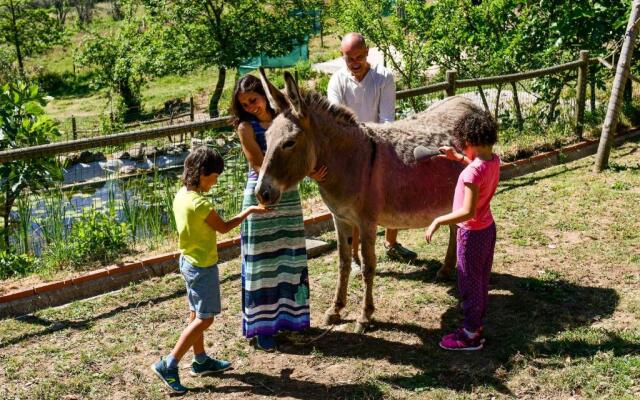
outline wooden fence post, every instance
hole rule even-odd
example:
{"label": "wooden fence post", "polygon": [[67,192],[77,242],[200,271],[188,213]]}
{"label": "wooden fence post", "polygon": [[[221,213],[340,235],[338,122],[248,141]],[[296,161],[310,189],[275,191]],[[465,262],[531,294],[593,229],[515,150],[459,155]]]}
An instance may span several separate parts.
{"label": "wooden fence post", "polygon": [[640,0],[634,0],[631,6],[631,10],[624,40],[616,68],[616,74],[613,83],[606,116],[603,125],[594,168],[594,172],[601,172],[608,167],[608,161],[611,147],[617,126],[619,113],[622,105],[622,94],[626,82],[629,76],[630,64],[631,64],[636,36],[638,30],[637,21],[640,16]]}
{"label": "wooden fence post", "polygon": [[575,120],[576,118],[575,133],[579,140],[582,140],[584,128],[584,117],[586,102],[586,92],[588,76],[589,58],[589,52],[583,49],[580,53],[580,60],[582,63],[578,69],[577,93],[576,104],[576,111]]}
{"label": "wooden fence post", "polygon": [[448,84],[448,86],[446,90],[446,97],[450,97],[455,95],[456,89],[455,83],[457,75],[457,71],[455,70],[447,70],[446,73],[446,80]]}
{"label": "wooden fence post", "polygon": [[75,116],[72,115],[71,119],[72,127],[72,134],[73,140],[77,140],[77,124]]}
{"label": "wooden fence post", "polygon": [[192,121],[192,123],[195,119],[195,115],[194,102],[192,95],[190,98],[190,121]]}
{"label": "wooden fence post", "polygon": [[520,102],[519,101],[516,82],[514,81],[515,82],[511,82],[512,90],[512,98],[514,106],[514,109],[516,116],[517,129],[522,130],[523,126],[523,118],[521,110]]}

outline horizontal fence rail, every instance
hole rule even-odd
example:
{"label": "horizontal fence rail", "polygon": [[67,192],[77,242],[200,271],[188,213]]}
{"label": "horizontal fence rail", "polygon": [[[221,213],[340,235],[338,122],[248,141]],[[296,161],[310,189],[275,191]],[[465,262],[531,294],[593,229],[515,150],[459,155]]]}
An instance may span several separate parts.
{"label": "horizontal fence rail", "polygon": [[[119,145],[127,143],[207,130],[231,126],[231,117],[223,117],[202,121],[181,123],[173,126],[144,129],[122,133],[107,135],[102,137],[79,139],[4,151],[0,152],[0,164],[13,161],[33,158],[43,156],[49,156],[63,153],[113,145]],[[401,90],[395,94],[398,100],[445,91],[447,96],[454,95],[457,88],[479,87],[486,85],[513,83],[524,80],[558,73],[569,70],[579,70],[591,64],[600,64],[598,59],[588,59],[588,52],[583,51],[579,60],[541,69],[497,76],[456,80],[456,71],[447,71],[447,81],[416,88]],[[188,116],[188,112],[180,116]]]}
{"label": "horizontal fence rail", "polygon": [[223,117],[202,121],[192,122],[166,127],[153,128],[109,135],[96,138],[90,138],[67,141],[28,147],[0,152],[0,163],[51,155],[113,145],[118,145],[133,142],[172,136],[211,129],[222,128],[230,125],[231,121],[231,117]]}

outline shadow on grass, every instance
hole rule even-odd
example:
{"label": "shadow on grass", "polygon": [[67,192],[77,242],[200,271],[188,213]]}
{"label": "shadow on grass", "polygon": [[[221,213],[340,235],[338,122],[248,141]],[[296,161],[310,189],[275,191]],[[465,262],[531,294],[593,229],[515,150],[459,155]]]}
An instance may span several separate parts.
{"label": "shadow on grass", "polygon": [[257,372],[237,373],[226,373],[218,377],[222,380],[230,379],[236,382],[240,382],[245,385],[207,385],[200,388],[193,388],[191,392],[215,392],[216,394],[243,393],[262,396],[275,397],[283,397],[309,400],[340,399],[350,398],[357,399],[384,399],[383,393],[379,387],[372,383],[349,383],[332,385],[319,383],[308,380],[298,380],[290,377],[292,369],[286,368],[280,371],[280,375],[269,375]]}
{"label": "shadow on grass", "polygon": [[124,311],[148,305],[162,302],[185,296],[186,289],[180,289],[170,293],[156,298],[140,301],[130,303],[116,307],[107,312],[101,314],[93,315],[89,318],[77,320],[55,319],[51,320],[34,315],[29,315],[16,318],[18,320],[25,323],[47,327],[40,331],[27,333],[4,341],[0,341],[0,349],[30,339],[48,335],[55,332],[67,329],[82,330],[88,329],[96,321],[107,319]]}
{"label": "shadow on grass", "polygon": [[[442,335],[460,326],[462,317],[458,306],[452,306],[442,316],[440,329],[426,329],[415,324],[375,321],[372,327],[374,331],[404,332],[419,337],[421,344],[416,345],[390,341],[370,334],[360,335],[349,332],[331,331],[312,346],[284,346],[281,351],[296,354],[309,354],[313,351],[328,356],[361,359],[385,360],[392,364],[411,366],[422,371],[414,376],[389,376],[378,378],[393,386],[415,391],[430,388],[442,388],[470,392],[477,386],[489,386],[502,393],[511,394],[506,385],[506,379],[500,378],[503,370],[509,371],[514,365],[513,359],[522,355],[560,354],[574,358],[587,357],[601,350],[610,350],[617,354],[627,354],[640,351],[638,344],[615,337],[599,346],[578,341],[551,342],[539,339],[573,329],[590,326],[594,319],[610,317],[620,300],[614,289],[581,286],[559,279],[546,279],[524,278],[508,274],[493,274],[491,281],[491,290],[500,294],[490,294],[489,307],[485,328],[486,348],[479,352],[446,352],[437,346]],[[380,274],[397,278],[433,282],[439,265],[438,261],[422,261],[428,268],[422,270],[403,272],[387,272]],[[310,335],[318,334],[320,330],[311,330]],[[452,285],[451,292],[457,291]]]}

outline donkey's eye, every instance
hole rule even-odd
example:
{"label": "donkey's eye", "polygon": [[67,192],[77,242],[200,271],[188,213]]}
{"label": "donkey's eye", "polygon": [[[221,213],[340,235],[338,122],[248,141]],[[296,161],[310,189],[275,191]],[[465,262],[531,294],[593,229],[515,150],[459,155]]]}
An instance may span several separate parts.
{"label": "donkey's eye", "polygon": [[282,149],[284,149],[282,150],[291,148],[297,143],[294,140],[289,140],[284,143],[283,142]]}

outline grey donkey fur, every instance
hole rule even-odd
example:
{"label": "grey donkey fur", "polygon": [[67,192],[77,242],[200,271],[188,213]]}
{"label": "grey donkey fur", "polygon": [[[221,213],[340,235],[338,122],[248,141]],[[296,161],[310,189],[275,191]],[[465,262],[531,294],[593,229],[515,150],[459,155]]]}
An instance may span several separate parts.
{"label": "grey donkey fur", "polygon": [[[326,179],[318,184],[323,200],[332,212],[338,238],[339,276],[333,304],[325,313],[325,323],[339,323],[341,310],[346,306],[346,292],[351,266],[351,236],[354,225],[360,229],[363,266],[364,297],[361,314],[357,320],[356,331],[362,332],[370,322],[374,309],[372,288],[376,264],[375,245],[377,225],[392,228],[418,228],[428,226],[435,217],[450,211],[457,177],[463,168],[462,164],[439,157],[431,157],[423,161],[416,161],[413,152],[417,145],[435,149],[446,144],[458,147],[451,134],[463,119],[470,117],[490,117],[481,109],[463,97],[446,98],[413,117],[387,124],[359,123],[354,115],[345,107],[332,105],[322,96],[314,92],[301,93],[291,74],[285,73],[286,88],[284,94],[272,85],[261,70],[261,79],[271,105],[279,113],[266,132],[267,147],[255,192],[259,201],[267,205],[277,203],[283,191],[296,184],[318,167],[324,165],[329,169]],[[437,275],[441,277],[453,275],[456,261],[456,230],[454,225],[450,230],[449,243],[444,263]]]}

